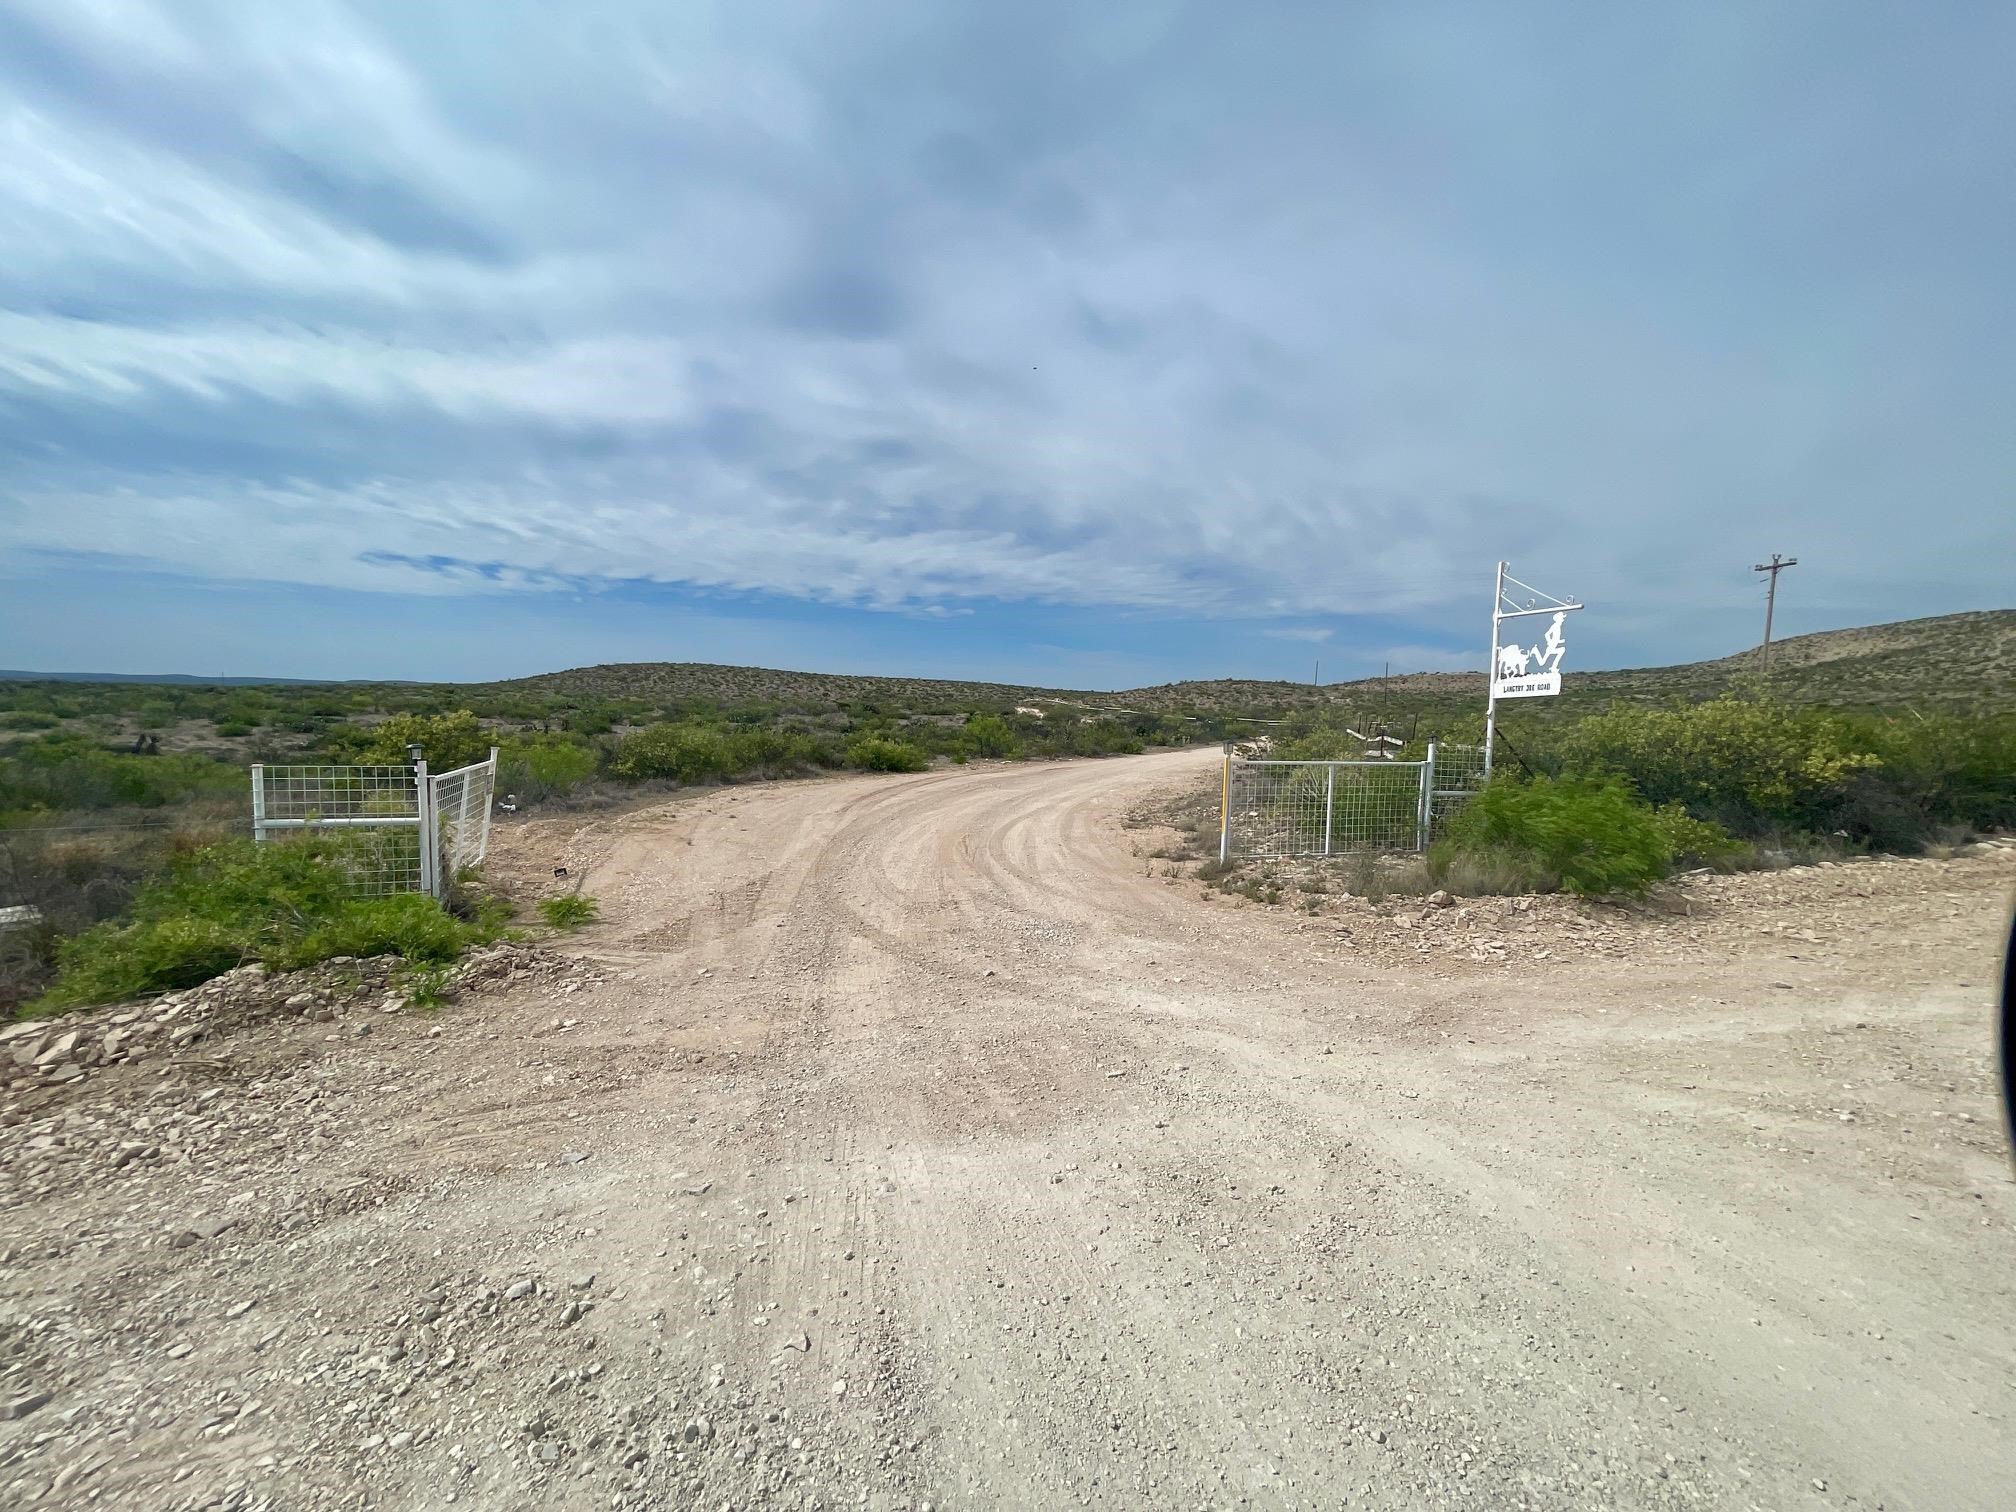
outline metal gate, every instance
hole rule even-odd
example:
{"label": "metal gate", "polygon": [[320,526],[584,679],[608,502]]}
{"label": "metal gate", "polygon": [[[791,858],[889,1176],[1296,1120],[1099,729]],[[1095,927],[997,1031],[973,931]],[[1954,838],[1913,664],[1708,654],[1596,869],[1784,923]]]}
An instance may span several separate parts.
{"label": "metal gate", "polygon": [[1239,760],[1227,754],[1222,787],[1220,861],[1242,858],[1323,856],[1362,851],[1424,851],[1438,822],[1481,786],[1484,772],[1476,751],[1467,747],[1442,747],[1431,741],[1423,760]]}
{"label": "metal gate", "polygon": [[437,894],[444,894],[464,868],[479,865],[486,857],[495,788],[498,752],[494,747],[486,761],[428,778],[429,800],[436,843]]}
{"label": "metal gate", "polygon": [[251,772],[253,834],[259,843],[295,832],[343,837],[333,853],[361,897],[420,892],[443,898],[461,870],[480,863],[486,857],[498,754],[494,746],[487,760],[449,773],[430,775],[423,759],[408,765],[253,765]]}

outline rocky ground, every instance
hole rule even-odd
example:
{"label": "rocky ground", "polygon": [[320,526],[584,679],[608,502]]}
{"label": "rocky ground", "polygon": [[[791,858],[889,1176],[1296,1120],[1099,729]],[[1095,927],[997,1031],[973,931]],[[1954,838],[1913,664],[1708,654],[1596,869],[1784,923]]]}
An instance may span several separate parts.
{"label": "rocky ground", "polygon": [[2016,850],[1693,880],[1630,911],[1549,899],[1436,904],[1317,894],[1315,910],[1259,906],[1153,856],[1169,839],[1122,821],[1209,756],[739,788],[639,814],[512,826],[493,870],[526,891],[581,888],[603,900],[604,922],[560,947],[499,946],[421,1000],[388,962],[347,962],[272,980],[250,972],[156,1002],[10,1030],[0,1044],[0,1506],[161,1508],[542,1507],[1999,1507],[2016,1472],[2016,1279],[2010,1170],[1991,1088],[1988,1006]]}

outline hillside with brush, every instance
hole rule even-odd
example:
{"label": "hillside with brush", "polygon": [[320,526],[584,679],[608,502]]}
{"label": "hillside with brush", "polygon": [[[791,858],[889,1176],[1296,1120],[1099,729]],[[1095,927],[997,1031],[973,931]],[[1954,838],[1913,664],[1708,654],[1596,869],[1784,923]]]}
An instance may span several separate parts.
{"label": "hillside with brush", "polygon": [[[1113,692],[1063,690],[1011,684],[794,672],[693,663],[628,663],[582,668],[480,686],[482,692],[553,698],[635,699],[659,703],[700,700],[732,705],[800,706],[869,703],[918,711],[1060,705],[1091,711],[1209,712],[1256,715],[1327,709],[1428,713],[1481,703],[1486,688],[1483,673],[1417,673],[1320,685],[1279,681],[1228,679],[1187,681]],[[1966,613],[1807,634],[1776,642],[1769,676],[1763,675],[1755,648],[1724,658],[1669,666],[1567,673],[1560,708],[1605,701],[1654,702],[1710,698],[1740,687],[1761,686],[1783,701],[1877,708],[1918,707],[1991,710],[2016,709],[2016,609]]]}

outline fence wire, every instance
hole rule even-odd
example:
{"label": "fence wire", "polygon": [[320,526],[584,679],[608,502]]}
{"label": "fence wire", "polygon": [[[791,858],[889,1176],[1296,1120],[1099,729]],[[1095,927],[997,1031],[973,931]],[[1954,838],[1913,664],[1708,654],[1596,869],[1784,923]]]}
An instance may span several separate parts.
{"label": "fence wire", "polygon": [[349,879],[351,890],[360,898],[426,891],[427,873],[423,862],[419,788],[412,769],[405,766],[333,765],[261,765],[253,767],[254,834],[261,841],[312,836]]}
{"label": "fence wire", "polygon": [[430,778],[433,788],[432,802],[439,832],[440,875],[444,884],[455,880],[463,868],[479,865],[486,856],[495,786],[496,762],[494,755],[490,760]]}
{"label": "fence wire", "polygon": [[1228,857],[1254,858],[1329,855],[1369,851],[1417,851],[1427,848],[1439,823],[1455,814],[1483,785],[1486,777],[1481,748],[1434,744],[1426,760],[1292,761],[1263,759],[1231,762],[1227,787],[1226,850]]}
{"label": "fence wire", "polygon": [[265,819],[323,821],[346,818],[418,818],[418,790],[412,768],[402,765],[266,765],[254,768],[260,801],[259,811]]}
{"label": "fence wire", "polygon": [[1487,777],[1483,749],[1479,747],[1437,744],[1430,807],[1431,832],[1459,811],[1484,785]]}
{"label": "fence wire", "polygon": [[1415,850],[1425,843],[1422,803],[1423,762],[1296,762],[1260,761],[1232,763],[1228,815],[1228,854],[1241,857],[1320,856],[1354,851]]}
{"label": "fence wire", "polygon": [[429,891],[441,896],[464,868],[476,866],[486,857],[496,775],[496,751],[487,760],[452,772],[428,777],[423,766],[254,766],[252,773],[254,834],[260,841],[311,834],[349,878],[353,892],[366,897]]}

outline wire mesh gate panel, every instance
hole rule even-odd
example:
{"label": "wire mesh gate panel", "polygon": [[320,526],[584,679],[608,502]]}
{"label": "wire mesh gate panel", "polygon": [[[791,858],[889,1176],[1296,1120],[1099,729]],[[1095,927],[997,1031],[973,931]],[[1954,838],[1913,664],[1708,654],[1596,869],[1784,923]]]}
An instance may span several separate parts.
{"label": "wire mesh gate panel", "polygon": [[1416,850],[1425,846],[1429,820],[1426,810],[1428,762],[1261,761],[1232,761],[1227,781],[1226,854],[1230,857],[1320,856],[1356,851]]}
{"label": "wire mesh gate panel", "polygon": [[439,855],[437,871],[442,889],[455,880],[462,869],[480,864],[486,857],[497,770],[497,752],[494,747],[488,760],[430,778],[430,800]]}
{"label": "wire mesh gate panel", "polygon": [[254,838],[261,842],[290,833],[311,833],[335,840],[330,852],[361,897],[431,890],[429,858],[422,844],[423,769],[400,765],[261,765],[251,768]]}
{"label": "wire mesh gate panel", "polygon": [[286,833],[313,833],[329,841],[330,857],[349,875],[354,891],[362,897],[422,891],[442,898],[460,871],[485,859],[495,787],[498,751],[493,747],[487,761],[431,777],[423,760],[410,765],[253,766],[251,771],[254,839],[262,842]]}
{"label": "wire mesh gate panel", "polygon": [[1489,775],[1482,747],[1438,744],[1434,749],[1435,761],[1430,799],[1430,827],[1432,832],[1461,809],[1468,799],[1482,789]]}

